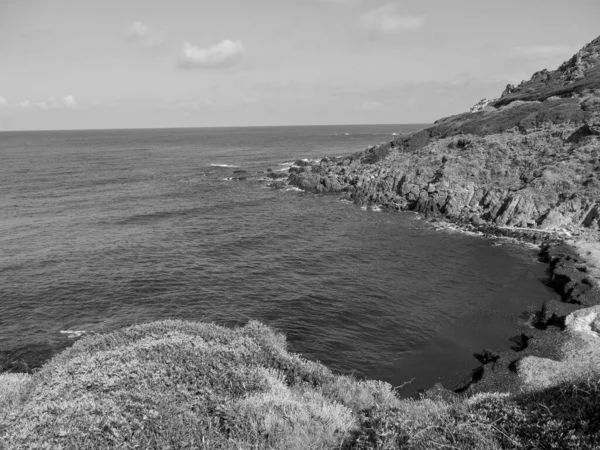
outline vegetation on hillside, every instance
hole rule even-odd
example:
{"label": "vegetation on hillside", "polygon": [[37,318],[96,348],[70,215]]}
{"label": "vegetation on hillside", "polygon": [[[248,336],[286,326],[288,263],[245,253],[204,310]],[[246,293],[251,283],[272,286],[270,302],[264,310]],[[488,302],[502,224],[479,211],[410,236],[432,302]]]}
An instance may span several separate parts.
{"label": "vegetation on hillside", "polygon": [[108,334],[86,337],[54,358],[34,375],[6,374],[0,376],[0,447],[13,449],[34,448],[93,449],[113,448],[283,449],[397,449],[595,448],[600,445],[600,382],[594,380],[541,393],[517,396],[502,394],[480,394],[470,398],[429,398],[418,400],[398,400],[390,384],[378,381],[362,381],[334,374],[321,364],[309,361],[286,351],[285,336],[255,321],[241,328],[229,329],[212,324],[177,321],[165,321],[135,326]]}

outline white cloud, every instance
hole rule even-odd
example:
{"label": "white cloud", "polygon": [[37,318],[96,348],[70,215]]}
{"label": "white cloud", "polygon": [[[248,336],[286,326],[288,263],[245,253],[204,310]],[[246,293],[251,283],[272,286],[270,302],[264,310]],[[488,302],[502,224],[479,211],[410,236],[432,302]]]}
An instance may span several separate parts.
{"label": "white cloud", "polygon": [[133,38],[142,38],[148,35],[149,29],[147,25],[139,21],[134,21],[128,28],[128,35]]}
{"label": "white cloud", "polygon": [[418,31],[424,25],[425,19],[422,17],[406,15],[402,15],[399,11],[398,5],[394,4],[387,4],[379,8],[370,11],[361,16],[359,20],[360,28],[367,34],[371,36],[391,36],[407,32],[411,32]]}
{"label": "white cloud", "polygon": [[565,45],[533,45],[531,46],[522,46],[514,48],[512,52],[514,56],[526,59],[545,59],[557,57],[567,57],[572,55],[578,51],[577,47]]}
{"label": "white cloud", "polygon": [[72,95],[66,95],[62,100],[63,104],[67,107],[68,107],[72,108],[77,107],[77,103]]}
{"label": "white cloud", "polygon": [[140,43],[145,47],[149,49],[154,49],[162,44],[166,38],[166,34],[163,32],[151,32],[150,27],[144,23],[139,21],[135,21],[127,27],[126,32],[129,40]]}
{"label": "white cloud", "polygon": [[78,103],[72,95],[68,95],[59,99],[51,96],[45,100],[35,101],[31,101],[27,99],[14,103],[10,103],[4,98],[0,96],[0,107],[14,108],[33,111],[38,110],[40,111],[62,109],[71,109],[78,108]]}
{"label": "white cloud", "polygon": [[235,64],[241,60],[245,52],[245,48],[240,41],[225,40],[207,48],[199,48],[187,42],[182,45],[182,53],[178,65],[182,68],[186,69],[203,68],[210,68],[229,67]]}
{"label": "white cloud", "polygon": [[40,103],[46,104],[46,108],[41,109],[55,109],[70,108],[74,108],[78,107],[78,103],[72,95],[68,95],[57,100],[55,97],[50,97],[46,100],[38,103],[37,105],[40,105]]}

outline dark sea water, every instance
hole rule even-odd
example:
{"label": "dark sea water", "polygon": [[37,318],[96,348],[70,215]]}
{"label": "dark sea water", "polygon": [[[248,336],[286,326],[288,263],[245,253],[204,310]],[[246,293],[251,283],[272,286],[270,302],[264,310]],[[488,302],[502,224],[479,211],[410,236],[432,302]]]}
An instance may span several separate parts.
{"label": "dark sea water", "polygon": [[[268,188],[262,178],[267,167],[277,172],[296,159],[347,154],[419,127],[402,125],[210,129],[178,129],[0,133],[0,349],[6,361],[18,360],[34,367],[74,340],[66,331],[102,332],[145,321],[174,318],[211,321],[231,325],[256,318],[287,333],[290,349],[340,372],[381,379],[397,385],[414,380],[400,392],[407,394],[441,381],[449,387],[459,382],[478,364],[471,354],[485,347],[508,348],[508,339],[523,328],[522,312],[556,295],[540,282],[547,267],[537,262],[535,249],[454,233],[437,232],[415,214],[367,211],[334,197]],[[228,181],[235,169],[248,171],[246,181]]]}

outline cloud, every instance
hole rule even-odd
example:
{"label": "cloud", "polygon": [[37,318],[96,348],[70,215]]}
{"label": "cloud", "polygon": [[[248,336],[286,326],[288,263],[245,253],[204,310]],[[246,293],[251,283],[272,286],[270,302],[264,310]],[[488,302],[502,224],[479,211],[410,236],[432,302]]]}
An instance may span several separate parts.
{"label": "cloud", "polygon": [[77,107],[77,103],[72,95],[67,95],[62,99],[62,103],[67,107],[74,108],[72,107]]}
{"label": "cloud", "polygon": [[137,42],[149,49],[154,49],[159,46],[165,41],[166,37],[164,32],[154,33],[150,31],[150,27],[141,21],[135,21],[128,26],[126,32],[129,40],[133,42]]}
{"label": "cloud", "polygon": [[130,37],[135,38],[142,38],[148,35],[149,29],[147,25],[139,21],[134,21],[128,28],[128,33]]}
{"label": "cloud", "polygon": [[182,45],[182,53],[179,61],[178,66],[184,69],[194,69],[230,67],[240,61],[245,53],[245,49],[240,41],[224,40],[222,42],[203,49],[195,46],[187,42]]}
{"label": "cloud", "polygon": [[27,99],[14,103],[10,103],[4,98],[0,96],[0,107],[4,107],[12,109],[18,109],[34,111],[39,110],[75,109],[79,107],[78,103],[72,95],[68,95],[59,99],[51,96],[45,100],[35,101],[33,102]]}
{"label": "cloud", "polygon": [[565,45],[533,45],[531,46],[521,46],[513,49],[512,54],[518,58],[539,60],[537,59],[546,59],[558,57],[567,57],[572,55],[577,52],[578,48],[576,47]]}
{"label": "cloud", "polygon": [[370,11],[362,15],[359,20],[359,25],[363,32],[372,37],[391,36],[409,32],[414,32],[420,30],[424,24],[425,20],[423,17],[404,15],[400,14],[398,5],[394,4],[387,4],[379,8]]}

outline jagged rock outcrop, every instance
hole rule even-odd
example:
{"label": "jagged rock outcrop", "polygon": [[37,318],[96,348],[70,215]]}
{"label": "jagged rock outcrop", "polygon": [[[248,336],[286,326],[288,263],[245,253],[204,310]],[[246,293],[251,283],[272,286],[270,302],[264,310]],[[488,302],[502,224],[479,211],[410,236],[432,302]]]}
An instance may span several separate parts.
{"label": "jagged rock outcrop", "polygon": [[471,107],[470,111],[471,113],[484,111],[485,109],[494,100],[488,100],[487,98],[483,98],[472,107]]}
{"label": "jagged rock outcrop", "polygon": [[351,156],[327,159],[292,169],[289,175],[289,183],[310,192],[339,194],[358,203],[377,204],[390,208],[442,215],[454,220],[504,227],[535,229],[544,235],[551,231],[576,232],[582,227],[598,229],[600,210],[600,37],[586,46],[556,71],[539,71],[531,80],[516,87],[508,86],[501,98],[476,111],[441,119],[430,127],[366,149]]}

